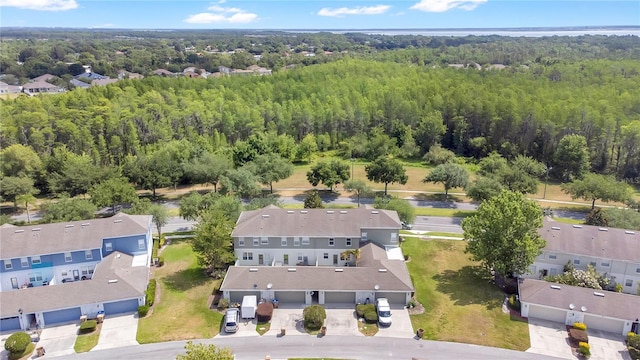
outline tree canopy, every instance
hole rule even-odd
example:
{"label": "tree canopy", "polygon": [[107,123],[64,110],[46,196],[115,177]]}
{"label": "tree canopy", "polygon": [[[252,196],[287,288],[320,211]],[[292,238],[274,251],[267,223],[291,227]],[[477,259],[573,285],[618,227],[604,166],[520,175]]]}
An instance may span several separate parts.
{"label": "tree canopy", "polygon": [[385,156],[381,156],[371,163],[365,166],[366,175],[369,180],[378,183],[384,183],[385,186],[384,191],[384,195],[387,196],[387,188],[389,183],[395,183],[406,184],[408,177],[404,168],[399,161]]}
{"label": "tree canopy", "polygon": [[464,188],[468,185],[469,175],[467,171],[461,166],[452,162],[448,162],[437,166],[421,181],[426,182],[443,183],[445,190],[445,202],[448,198],[448,191],[452,188],[459,187]]}
{"label": "tree canopy", "polygon": [[311,168],[307,173],[307,179],[314,187],[321,183],[330,188],[330,191],[333,191],[333,187],[348,180],[350,177],[350,172],[349,164],[343,161],[337,160],[325,160],[319,162],[311,167]]}
{"label": "tree canopy", "polygon": [[631,198],[632,190],[630,186],[626,183],[617,181],[611,176],[589,173],[580,178],[570,183],[566,183],[561,185],[562,190],[574,199],[580,198],[592,202],[592,209],[594,209],[596,200],[600,200],[606,202],[612,201],[623,202]]}

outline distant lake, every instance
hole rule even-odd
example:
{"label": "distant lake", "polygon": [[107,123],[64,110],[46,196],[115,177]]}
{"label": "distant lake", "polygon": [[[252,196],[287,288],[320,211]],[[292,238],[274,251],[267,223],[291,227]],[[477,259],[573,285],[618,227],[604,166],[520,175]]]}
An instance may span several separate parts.
{"label": "distant lake", "polygon": [[537,37],[560,36],[602,35],[610,36],[611,35],[622,36],[631,35],[640,36],[640,27],[620,27],[590,28],[558,28],[504,29],[391,29],[339,30],[286,30],[287,32],[308,33],[328,32],[336,34],[353,33],[360,33],[372,35],[411,35],[434,36],[467,36],[471,35],[482,36],[496,35],[514,37]]}

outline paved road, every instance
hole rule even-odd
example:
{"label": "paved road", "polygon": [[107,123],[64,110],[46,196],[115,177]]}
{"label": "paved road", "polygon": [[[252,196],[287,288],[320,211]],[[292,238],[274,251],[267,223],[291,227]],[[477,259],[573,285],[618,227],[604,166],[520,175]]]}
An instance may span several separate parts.
{"label": "paved road", "polygon": [[[212,343],[218,346],[229,347],[234,351],[237,360],[252,360],[265,359],[266,355],[270,355],[272,359],[286,359],[290,357],[323,357],[357,359],[411,359],[446,360],[457,359],[474,360],[497,359],[528,360],[546,360],[559,359],[536,354],[474,345],[423,340],[379,337],[350,337],[334,335],[328,335],[324,337],[306,336],[293,336],[275,337],[267,335],[250,339],[230,336],[221,338],[201,340],[205,343]],[[152,360],[174,359],[177,354],[184,353],[184,341],[177,341],[111,349],[107,351],[94,351],[62,357],[64,359],[123,359]]]}
{"label": "paved road", "polygon": [[455,217],[447,217],[425,216],[417,216],[413,224],[413,230],[419,231],[442,232],[455,233],[462,234],[463,231],[460,225],[463,218]]}

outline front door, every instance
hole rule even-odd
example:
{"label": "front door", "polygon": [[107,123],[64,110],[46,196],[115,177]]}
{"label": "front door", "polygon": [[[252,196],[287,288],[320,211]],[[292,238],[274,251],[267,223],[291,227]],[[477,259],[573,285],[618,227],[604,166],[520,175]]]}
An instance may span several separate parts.
{"label": "front door", "polygon": [[73,270],[73,273],[74,281],[78,281],[80,280],[79,271],[77,270]]}
{"label": "front door", "polygon": [[333,254],[333,265],[337,265],[338,263],[338,254]]}
{"label": "front door", "polygon": [[11,284],[13,289],[18,289],[19,287],[18,283],[17,278],[13,277],[15,278],[11,278]]}
{"label": "front door", "polygon": [[258,257],[259,266],[260,265],[264,265],[264,256],[263,254],[259,254]]}
{"label": "front door", "polygon": [[284,254],[284,256],[283,261],[284,265],[288,265],[289,263],[289,256],[288,254]]}

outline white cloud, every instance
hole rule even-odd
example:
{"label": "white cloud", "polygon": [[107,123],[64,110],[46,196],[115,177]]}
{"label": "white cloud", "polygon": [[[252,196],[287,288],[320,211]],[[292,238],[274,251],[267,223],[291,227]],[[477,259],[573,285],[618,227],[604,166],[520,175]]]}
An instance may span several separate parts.
{"label": "white cloud", "polygon": [[487,2],[487,0],[421,0],[409,8],[412,9],[424,11],[429,12],[445,12],[452,9],[458,8],[469,11],[474,9],[478,6],[482,4]]}
{"label": "white cloud", "polygon": [[317,15],[323,16],[338,17],[342,17],[346,15],[377,15],[382,14],[389,10],[392,7],[388,5],[375,5],[377,6],[359,7],[349,8],[345,7],[333,9],[329,8],[324,8],[319,11]]}
{"label": "white cloud", "polygon": [[24,9],[46,11],[63,11],[78,8],[78,3],[74,0],[0,0],[0,7],[14,7]]}
{"label": "white cloud", "polygon": [[219,23],[238,24],[249,23],[257,20],[258,16],[257,14],[249,13],[237,8],[224,8],[217,5],[213,5],[207,9],[213,12],[206,12],[190,15],[187,19],[183,20],[188,23],[197,24]]}

